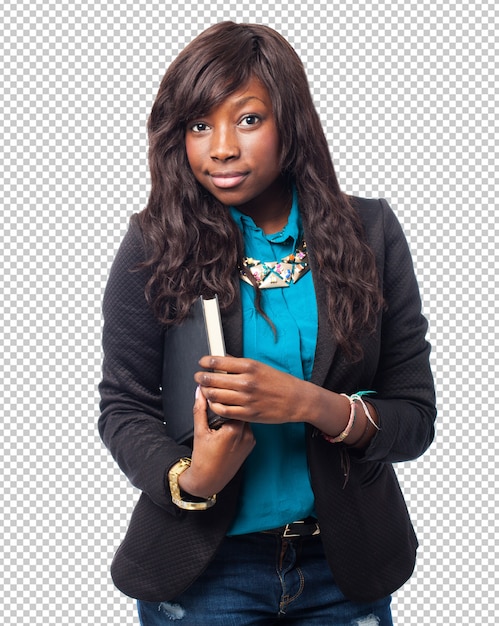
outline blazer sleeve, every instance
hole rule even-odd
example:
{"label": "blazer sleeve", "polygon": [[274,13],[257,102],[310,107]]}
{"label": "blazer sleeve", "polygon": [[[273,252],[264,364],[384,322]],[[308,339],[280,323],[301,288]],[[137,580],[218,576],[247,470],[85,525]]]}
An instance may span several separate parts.
{"label": "blazer sleeve", "polygon": [[381,428],[359,460],[393,462],[412,460],[424,453],[434,438],[434,423],[436,415],[434,382],[430,366],[430,346],[426,339],[428,324],[421,311],[421,301],[411,255],[403,230],[393,211],[385,200],[379,200],[375,211],[369,211],[373,221],[367,231],[377,258],[386,306],[382,313],[379,331],[379,357],[371,388],[377,392],[368,401],[375,407],[379,417]]}
{"label": "blazer sleeve", "polygon": [[154,316],[144,296],[144,288],[150,273],[146,270],[137,270],[138,264],[144,260],[144,245],[142,235],[136,220],[132,218],[130,227],[122,242],[112,266],[103,299],[103,313],[104,321],[102,341],[104,353],[102,379],[99,386],[101,414],[98,423],[100,436],[121,469],[133,485],[145,493],[158,505],[174,514],[179,511],[172,503],[165,482],[168,469],[182,456],[190,456],[190,450],[184,446],[179,446],[165,434],[161,389],[162,359],[163,351],[163,329]]}

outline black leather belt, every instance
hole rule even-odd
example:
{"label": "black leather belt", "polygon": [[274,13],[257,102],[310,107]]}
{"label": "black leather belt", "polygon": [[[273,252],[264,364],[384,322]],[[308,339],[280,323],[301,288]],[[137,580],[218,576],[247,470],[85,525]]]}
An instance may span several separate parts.
{"label": "black leather belt", "polygon": [[317,519],[309,517],[304,520],[300,520],[280,527],[261,532],[279,535],[283,538],[290,538],[310,536],[315,536],[320,534],[320,528]]}

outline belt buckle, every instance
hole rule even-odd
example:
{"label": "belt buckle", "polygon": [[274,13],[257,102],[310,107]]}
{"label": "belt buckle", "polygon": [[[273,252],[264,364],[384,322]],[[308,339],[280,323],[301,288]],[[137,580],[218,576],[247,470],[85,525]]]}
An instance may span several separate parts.
{"label": "belt buckle", "polygon": [[304,524],[304,520],[302,520],[291,523],[288,523],[285,527],[282,534],[282,538],[295,538],[301,536],[299,533],[293,532],[292,533],[291,527],[296,524]]}

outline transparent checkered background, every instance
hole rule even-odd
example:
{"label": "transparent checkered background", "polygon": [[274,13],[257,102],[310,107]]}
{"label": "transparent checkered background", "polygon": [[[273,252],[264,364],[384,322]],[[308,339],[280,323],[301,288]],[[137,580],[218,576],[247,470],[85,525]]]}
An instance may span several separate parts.
{"label": "transparent checkered background", "polygon": [[275,27],[294,44],[305,64],[343,188],[352,194],[387,197],[403,224],[412,249],[430,329],[439,406],[438,433],[433,447],[421,459],[397,467],[421,545],[415,576],[394,597],[394,620],[399,625],[497,624],[496,612],[495,449],[497,442],[496,323],[497,305],[495,196],[497,145],[496,45],[497,15],[493,2],[383,1],[371,4],[306,0],[267,6],[252,2],[247,10],[234,0],[178,4],[127,0],[76,4],[20,0],[0,8],[0,91],[2,203],[1,219],[3,292],[1,508],[1,622],[6,625],[137,625],[133,601],[114,589],[107,570],[137,496],[99,441],[96,429],[100,361],[101,298],[107,274],[131,213],[143,207],[148,195],[146,119],[164,69],[186,43],[207,26],[222,19],[261,22]]}

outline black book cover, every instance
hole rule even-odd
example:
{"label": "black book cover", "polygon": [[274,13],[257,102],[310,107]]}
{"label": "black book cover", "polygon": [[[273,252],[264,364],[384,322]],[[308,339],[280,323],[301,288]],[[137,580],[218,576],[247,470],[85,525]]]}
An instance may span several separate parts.
{"label": "black book cover", "polygon": [[[182,324],[168,327],[165,333],[163,365],[162,390],[163,403],[167,434],[180,443],[188,443],[193,435],[193,408],[197,384],[194,380],[194,374],[202,369],[198,362],[201,357],[210,354],[221,356],[225,355],[222,327],[217,299],[207,300],[200,297],[192,306],[189,316]],[[209,426],[217,427],[224,421],[208,409]]]}

